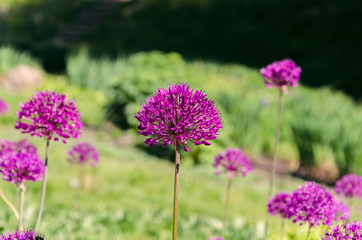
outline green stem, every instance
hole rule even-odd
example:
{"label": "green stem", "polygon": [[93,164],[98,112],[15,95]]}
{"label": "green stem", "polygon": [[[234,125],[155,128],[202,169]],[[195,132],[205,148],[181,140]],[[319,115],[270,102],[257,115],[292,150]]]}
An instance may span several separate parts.
{"label": "green stem", "polygon": [[[282,110],[283,91],[284,90],[280,89],[279,99],[278,112],[278,117],[276,130],[274,147],[273,154],[272,166],[270,176],[270,180],[268,190],[268,200],[272,196],[274,188],[275,175],[277,162],[277,152],[279,140],[280,129]],[[266,238],[267,234],[268,234],[269,220],[269,216],[268,212],[266,216],[264,237]]]}
{"label": "green stem", "polygon": [[281,225],[281,240],[284,240],[285,230],[285,220],[286,219],[282,218]]}
{"label": "green stem", "polygon": [[308,226],[308,230],[306,240],[308,240],[311,232],[311,227],[309,223]]}
{"label": "green stem", "polygon": [[20,193],[19,213],[19,230],[22,230],[23,226],[23,212],[24,198],[25,188],[25,184],[23,183],[21,183],[19,187],[21,192]]}
{"label": "green stem", "polygon": [[225,204],[224,213],[223,224],[221,234],[222,238],[224,236],[224,232],[226,225],[227,218],[229,205],[230,196],[230,192],[232,183],[232,178],[229,178],[227,188],[225,200]]}
{"label": "green stem", "polygon": [[11,200],[8,200],[2,191],[0,187],[0,195],[1,197],[7,205],[8,205],[15,215],[17,220],[19,220],[19,215],[18,211],[14,205],[9,201]]}
{"label": "green stem", "polygon": [[47,173],[48,157],[49,151],[49,146],[50,140],[47,140],[46,145],[45,162],[44,161],[45,166],[44,171],[42,182],[42,187],[40,203],[37,220],[35,228],[35,232],[38,232],[39,227],[42,215],[43,208],[44,204],[45,194],[46,187]]}
{"label": "green stem", "polygon": [[179,179],[179,175],[180,157],[180,144],[177,140],[175,143],[176,158],[175,156],[175,174],[174,191],[174,195],[173,214],[173,231],[172,240],[177,240],[177,215],[178,197],[178,193]]}

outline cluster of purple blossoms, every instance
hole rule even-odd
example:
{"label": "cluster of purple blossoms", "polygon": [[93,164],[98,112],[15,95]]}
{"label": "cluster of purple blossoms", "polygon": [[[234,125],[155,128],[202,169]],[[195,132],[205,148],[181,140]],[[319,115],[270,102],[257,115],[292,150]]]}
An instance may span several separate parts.
{"label": "cluster of purple blossoms", "polygon": [[0,115],[4,115],[8,112],[9,108],[8,105],[5,101],[0,98]]}
{"label": "cluster of purple blossoms", "polygon": [[39,234],[36,233],[31,230],[19,231],[21,230],[17,230],[12,233],[3,233],[1,236],[1,240],[42,240],[45,238]]}
{"label": "cluster of purple blossoms", "polygon": [[0,156],[10,152],[22,153],[37,154],[37,148],[33,145],[29,143],[26,139],[24,139],[17,142],[13,142],[8,140],[4,140],[0,142]]}
{"label": "cluster of purple blossoms", "polygon": [[292,219],[294,223],[299,222],[300,224],[309,223],[311,227],[322,224],[326,225],[330,225],[335,221],[340,221],[338,220],[346,221],[349,219],[351,214],[349,208],[342,202],[333,196],[328,190],[313,182],[306,182],[305,184],[290,194],[286,193],[281,193],[270,199],[268,203],[268,209],[270,214],[273,215],[279,214],[283,218]]}
{"label": "cluster of purple blossoms", "polygon": [[290,218],[292,215],[290,204],[292,199],[292,195],[288,193],[280,193],[273,197],[269,200],[269,201],[267,205],[269,213],[274,216],[278,214],[280,217],[285,218]]}
{"label": "cluster of purple blossoms", "polygon": [[82,165],[92,162],[91,165],[94,167],[98,165],[99,161],[99,154],[95,148],[89,144],[85,142],[84,142],[74,145],[73,148],[69,151],[68,152],[69,157],[70,155],[69,162],[72,163],[78,163]]}
{"label": "cluster of purple blossoms", "polygon": [[207,240],[224,240],[224,238],[216,237],[218,238],[210,238]]}
{"label": "cluster of purple blossoms", "polygon": [[248,159],[242,152],[240,149],[234,149],[228,148],[224,153],[220,153],[215,159],[214,166],[217,175],[221,173],[222,172],[227,174],[230,179],[239,174],[245,178],[246,174],[252,170],[252,167]]}
{"label": "cluster of purple blossoms", "polygon": [[44,164],[40,158],[35,154],[20,152],[18,153],[14,152],[10,152],[0,157],[0,172],[3,176],[3,179],[11,183],[16,184],[20,184],[26,181],[40,181],[44,172]]}
{"label": "cluster of purple blossoms", "polygon": [[204,144],[205,145],[212,145],[209,141],[216,139],[218,132],[223,126],[220,111],[213,101],[208,99],[205,93],[201,91],[193,91],[189,85],[182,83],[170,85],[164,89],[160,89],[143,103],[140,110],[135,117],[140,123],[137,128],[141,131],[139,133],[145,136],[153,136],[146,139],[145,143],[153,147],[161,141],[163,146],[170,145],[177,142],[184,146],[184,150],[188,152],[188,148],[186,147],[187,141],[191,141],[196,145]]}
{"label": "cluster of purple blossoms", "polygon": [[345,222],[340,225],[337,224],[330,227],[329,231],[326,231],[321,239],[322,240],[362,240],[362,222],[358,221],[353,221],[355,222],[351,222],[347,223]]}
{"label": "cluster of purple blossoms", "polygon": [[298,66],[297,66],[295,62],[290,59],[285,59],[283,60],[274,62],[266,66],[265,68],[261,68],[260,73],[263,76],[266,87],[271,88],[274,86],[281,88],[284,88],[289,86],[296,87],[298,86],[298,83],[302,69]]}
{"label": "cluster of purple blossoms", "polygon": [[81,132],[83,125],[80,119],[80,114],[72,100],[66,100],[65,95],[60,95],[58,92],[45,91],[41,92],[35,92],[33,97],[29,99],[29,101],[20,105],[20,109],[17,113],[18,120],[16,123],[16,129],[22,129],[22,133],[29,133],[33,136],[38,137],[44,137],[47,141],[53,138],[56,142],[61,138],[65,144],[66,143],[66,139],[70,137],[78,138],[78,137]]}
{"label": "cluster of purple blossoms", "polygon": [[362,199],[362,177],[360,177],[354,174],[349,174],[344,176],[338,181],[337,182],[335,188],[335,192],[339,195],[348,198],[352,198],[356,197]]}

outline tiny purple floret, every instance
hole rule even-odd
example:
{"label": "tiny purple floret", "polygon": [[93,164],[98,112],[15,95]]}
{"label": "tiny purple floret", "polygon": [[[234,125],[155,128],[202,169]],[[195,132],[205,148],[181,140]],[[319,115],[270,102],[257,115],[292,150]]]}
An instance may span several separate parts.
{"label": "tiny purple floret", "polygon": [[16,230],[14,232],[10,233],[3,233],[1,236],[1,240],[42,240],[45,238],[39,234],[36,233],[29,229],[24,231]]}
{"label": "tiny purple floret", "polygon": [[84,165],[88,163],[92,165],[94,167],[98,165],[99,161],[99,154],[95,148],[89,144],[85,142],[84,142],[74,145],[73,147],[69,152],[68,150],[69,159],[68,159],[71,164],[76,163],[80,163],[78,164]]}
{"label": "tiny purple floret", "polygon": [[349,174],[344,176],[338,181],[337,182],[335,188],[335,192],[339,195],[348,198],[361,198],[362,200],[362,177],[354,174]]}
{"label": "tiny purple floret", "polygon": [[21,129],[23,133],[29,133],[35,137],[43,137],[47,140],[55,139],[53,140],[57,142],[60,138],[65,144],[67,139],[71,137],[76,138],[80,135],[83,125],[80,119],[80,114],[73,101],[71,100],[67,100],[65,95],[49,91],[45,91],[41,92],[34,92],[34,96],[30,98],[28,102],[20,104],[20,109],[16,114],[18,118],[15,127],[17,129]]}
{"label": "tiny purple floret", "polygon": [[237,175],[241,175],[242,177],[246,176],[248,172],[252,171],[252,167],[249,160],[243,153],[240,149],[236,148],[236,149],[229,148],[224,152],[219,154],[215,159],[214,164],[215,172],[217,175],[221,173],[226,173],[230,179]]}
{"label": "tiny purple floret", "polygon": [[325,232],[323,238],[322,236],[321,240],[362,240],[362,222],[360,221],[355,221],[353,222],[344,222],[340,224],[336,224],[330,227],[330,229]]}
{"label": "tiny purple floret", "polygon": [[150,146],[154,146],[160,143],[164,146],[175,144],[177,142],[183,146],[185,151],[189,151],[186,145],[188,141],[192,142],[196,145],[204,144],[205,145],[211,145],[210,140],[216,139],[219,131],[223,126],[220,111],[213,101],[208,99],[204,92],[197,90],[192,90],[189,85],[182,83],[170,85],[166,88],[158,89],[158,92],[147,98],[142,105],[140,111],[134,116],[140,123],[137,128],[140,130],[139,133],[145,136],[152,136],[144,141]]}
{"label": "tiny purple floret", "polygon": [[263,77],[266,87],[271,88],[274,86],[281,88],[285,88],[289,86],[293,87],[297,87],[300,76],[302,69],[298,66],[297,66],[295,62],[290,59],[285,59],[280,61],[276,61],[270,64],[263,68],[261,68],[260,73]]}

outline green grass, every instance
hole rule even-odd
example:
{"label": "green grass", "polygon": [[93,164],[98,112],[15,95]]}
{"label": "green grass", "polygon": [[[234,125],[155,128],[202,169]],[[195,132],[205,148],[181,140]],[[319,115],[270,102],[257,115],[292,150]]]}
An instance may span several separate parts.
{"label": "green grass", "polygon": [[[40,230],[49,239],[126,239],[156,239],[160,240],[169,239],[171,231],[173,184],[173,177],[174,167],[172,163],[149,156],[134,148],[122,148],[115,146],[111,143],[97,140],[92,133],[86,132],[80,140],[89,141],[97,147],[101,156],[99,166],[93,170],[94,191],[90,193],[83,192],[79,199],[78,208],[75,208],[76,189],[73,185],[77,178],[77,167],[70,165],[66,159],[66,152],[76,141],[72,140],[65,144],[52,142],[50,146],[48,185],[46,196],[45,209]],[[225,176],[215,176],[211,166],[193,167],[182,163],[181,168],[179,203],[179,239],[199,240],[218,235],[222,217],[226,180]],[[226,232],[230,239],[257,239],[253,231],[262,232],[260,228],[265,216],[265,209],[267,178],[264,173],[256,170],[245,178],[238,178],[233,182],[230,206],[229,225]],[[37,209],[41,183],[29,183],[26,198],[25,227],[34,227],[35,218]],[[25,137],[39,147],[39,154],[43,155],[45,142],[40,139],[34,139],[21,134],[8,125],[0,128],[2,138],[17,140]],[[1,200],[0,204],[3,210],[0,215],[0,229],[4,231],[16,228],[16,221],[7,207]],[[277,191],[289,191],[295,189],[303,181],[286,176],[279,179],[277,186]],[[288,223],[287,232],[295,236],[289,239],[303,239],[306,233],[306,228]],[[8,196],[13,200],[16,194],[12,185],[2,180],[1,187]],[[271,239],[278,239],[279,220],[273,217]],[[317,229],[315,233],[317,236],[320,230]],[[353,218],[358,218],[356,213]]]}

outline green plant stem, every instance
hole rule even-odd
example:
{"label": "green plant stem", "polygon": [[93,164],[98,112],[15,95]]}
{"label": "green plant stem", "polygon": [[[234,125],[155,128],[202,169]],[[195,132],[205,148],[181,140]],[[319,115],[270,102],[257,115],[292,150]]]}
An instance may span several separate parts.
{"label": "green plant stem", "polygon": [[282,218],[281,225],[281,240],[284,240],[285,230],[285,220],[286,219]]}
{"label": "green plant stem", "polygon": [[227,218],[228,214],[229,203],[230,197],[230,193],[232,182],[232,178],[229,178],[227,186],[226,196],[225,199],[225,203],[224,214],[222,230],[221,234],[222,238],[224,236],[224,232],[226,225]]}
{"label": "green plant stem", "polygon": [[21,183],[19,187],[20,189],[20,195],[19,212],[19,230],[22,230],[23,226],[23,212],[24,198],[25,188],[25,184],[23,183]]}
{"label": "green plant stem", "polygon": [[311,227],[309,223],[308,225],[308,230],[306,240],[308,240],[310,236],[311,231]]}
{"label": "green plant stem", "polygon": [[45,161],[44,164],[45,165],[43,177],[42,182],[42,187],[40,203],[37,220],[35,228],[35,232],[38,232],[40,223],[41,220],[44,203],[46,186],[47,174],[48,157],[49,151],[49,146],[50,140],[47,140],[46,145]]}
{"label": "green plant stem", "polygon": [[8,200],[1,189],[0,187],[0,195],[1,197],[7,205],[8,205],[15,215],[17,220],[19,220],[19,215],[18,211],[14,205],[9,201],[11,200]]}
{"label": "green plant stem", "polygon": [[177,140],[175,143],[176,158],[175,156],[175,172],[174,191],[174,195],[173,214],[173,231],[172,240],[177,240],[177,213],[178,199],[178,195],[179,177],[180,157],[180,144]]}
{"label": "green plant stem", "polygon": [[[279,97],[278,114],[277,126],[276,127],[275,141],[273,153],[272,166],[270,174],[270,180],[268,190],[268,200],[272,196],[274,188],[275,175],[277,162],[277,152],[279,141],[280,128],[282,111],[283,91],[284,90],[280,89]],[[264,239],[266,239],[268,233],[269,221],[269,214],[267,211],[266,217],[264,233]]]}

